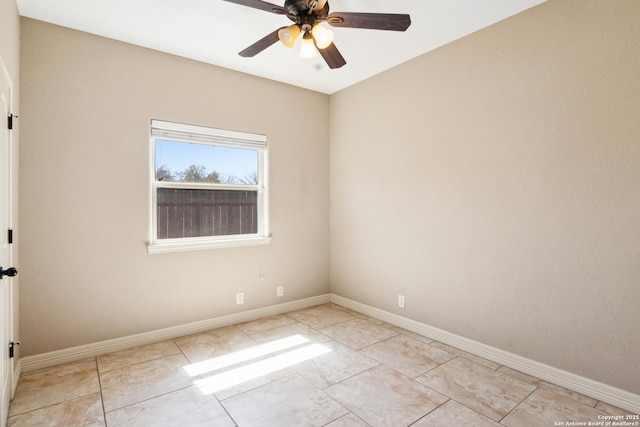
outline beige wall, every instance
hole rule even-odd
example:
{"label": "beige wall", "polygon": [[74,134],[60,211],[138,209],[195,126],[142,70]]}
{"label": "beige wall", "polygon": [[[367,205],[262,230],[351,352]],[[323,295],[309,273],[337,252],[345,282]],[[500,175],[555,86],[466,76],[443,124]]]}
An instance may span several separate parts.
{"label": "beige wall", "polygon": [[[31,355],[196,321],[329,292],[328,237],[328,116],[329,96],[312,92],[33,20],[22,19],[22,149],[21,156],[21,322],[23,355]],[[148,255],[146,250],[149,222],[149,126],[151,118],[267,134],[270,146],[270,205],[272,244],[263,246]],[[235,292],[245,292],[245,305],[235,305]],[[285,286],[285,297],[276,299],[277,285]],[[305,111],[312,112],[315,120],[308,120]],[[262,265],[265,282],[259,280]]]}
{"label": "beige wall", "polygon": [[[640,394],[640,315],[640,4],[637,0],[553,0],[331,96],[331,285],[332,292],[567,371]],[[406,310],[396,308],[397,294],[406,295]]]}
{"label": "beige wall", "polygon": [[[19,78],[20,46],[20,20],[15,0],[0,0],[0,56],[9,72],[13,85],[12,101],[13,105],[13,114],[20,116],[20,82]],[[20,267],[19,256],[19,238],[20,232],[18,210],[18,166],[20,131],[20,123],[16,120],[12,136],[12,203],[11,210],[12,224],[15,236],[12,252],[13,266]],[[12,335],[13,340],[19,340],[19,290],[20,275],[12,279],[13,293],[13,328]]]}

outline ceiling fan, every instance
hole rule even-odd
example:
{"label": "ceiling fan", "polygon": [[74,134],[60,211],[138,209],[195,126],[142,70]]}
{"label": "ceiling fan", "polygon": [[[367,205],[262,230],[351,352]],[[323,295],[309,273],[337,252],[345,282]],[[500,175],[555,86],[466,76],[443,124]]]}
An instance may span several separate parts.
{"label": "ceiling fan", "polygon": [[300,53],[301,57],[314,57],[317,50],[331,69],[339,68],[347,63],[333,42],[333,32],[320,24],[325,22],[334,27],[342,27],[398,31],[405,31],[411,23],[410,16],[406,14],[372,13],[340,12],[329,13],[329,5],[327,0],[285,0],[284,7],[276,5],[260,0],[224,0],[229,2],[273,13],[287,16],[295,24],[277,29],[240,52],[239,56],[252,57],[261,52],[279,40],[287,47],[292,48],[299,35],[303,33]]}

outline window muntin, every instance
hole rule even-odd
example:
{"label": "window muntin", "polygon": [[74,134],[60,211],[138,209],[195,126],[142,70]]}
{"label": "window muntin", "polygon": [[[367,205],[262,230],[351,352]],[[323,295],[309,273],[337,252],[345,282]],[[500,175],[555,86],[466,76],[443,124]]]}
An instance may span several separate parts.
{"label": "window muntin", "polygon": [[152,225],[149,252],[176,250],[186,250],[210,247],[268,243],[267,194],[266,176],[267,156],[266,136],[152,120]]}

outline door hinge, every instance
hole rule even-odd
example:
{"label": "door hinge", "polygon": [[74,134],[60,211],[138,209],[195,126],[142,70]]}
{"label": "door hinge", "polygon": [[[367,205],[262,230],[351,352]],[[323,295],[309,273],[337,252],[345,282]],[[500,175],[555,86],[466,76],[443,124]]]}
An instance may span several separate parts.
{"label": "door hinge", "polygon": [[13,341],[9,343],[9,358],[13,358],[14,356],[14,350],[15,346],[19,346],[20,345],[20,341],[14,342]]}
{"label": "door hinge", "polygon": [[7,238],[8,244],[12,244],[13,242],[13,230],[11,229],[9,229],[7,234]]}
{"label": "door hinge", "polygon": [[18,116],[16,115],[10,114],[8,115],[7,126],[9,130],[12,130],[13,128],[13,117],[18,118]]}

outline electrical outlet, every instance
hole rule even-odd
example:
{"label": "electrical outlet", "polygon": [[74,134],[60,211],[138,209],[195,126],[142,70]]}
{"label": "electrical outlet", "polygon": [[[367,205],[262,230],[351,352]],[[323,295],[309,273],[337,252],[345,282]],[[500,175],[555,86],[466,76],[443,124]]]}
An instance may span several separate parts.
{"label": "electrical outlet", "polygon": [[398,307],[403,308],[404,310],[405,306],[405,296],[403,295],[398,295]]}
{"label": "electrical outlet", "polygon": [[277,297],[282,297],[284,293],[283,286],[278,286],[277,289]]}
{"label": "electrical outlet", "polygon": [[244,303],[244,294],[241,292],[236,294],[236,303],[239,305]]}

